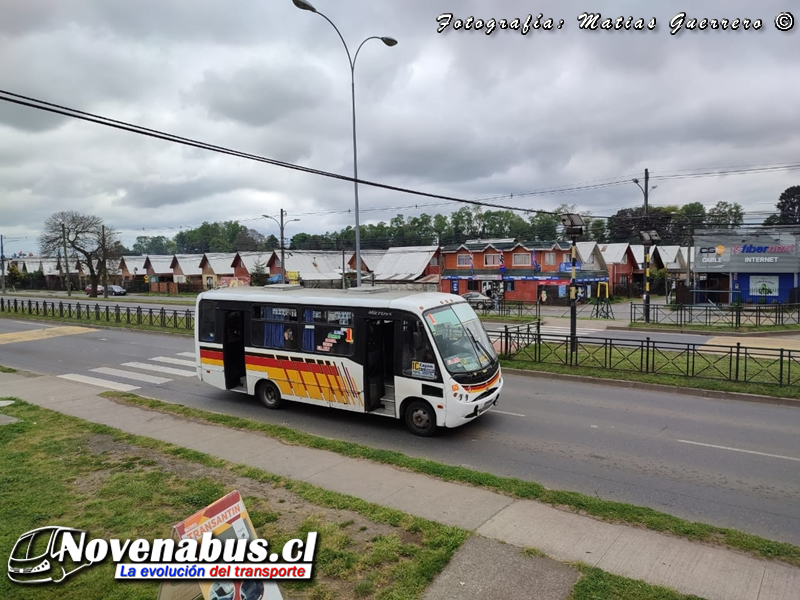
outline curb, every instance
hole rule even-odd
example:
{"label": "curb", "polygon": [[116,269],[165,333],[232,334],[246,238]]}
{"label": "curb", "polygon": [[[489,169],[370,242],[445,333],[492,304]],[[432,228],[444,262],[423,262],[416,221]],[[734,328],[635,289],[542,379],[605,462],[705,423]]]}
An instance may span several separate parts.
{"label": "curb", "polygon": [[709,330],[694,330],[655,328],[612,326],[608,326],[606,330],[613,330],[639,332],[646,332],[670,334],[680,333],[681,334],[690,334],[716,337],[721,336],[744,337],[755,337],[786,336],[793,335],[800,336],[800,329],[794,330],[783,330],[752,332],[719,331]]}
{"label": "curb", "polygon": [[652,391],[662,391],[679,394],[709,398],[796,407],[800,409],[800,399],[766,396],[751,394],[675,386],[634,381],[598,378],[588,376],[559,374],[542,371],[533,371],[503,367],[504,372],[526,377],[552,379],[560,379],[573,382],[587,383],[621,388],[631,388]]}

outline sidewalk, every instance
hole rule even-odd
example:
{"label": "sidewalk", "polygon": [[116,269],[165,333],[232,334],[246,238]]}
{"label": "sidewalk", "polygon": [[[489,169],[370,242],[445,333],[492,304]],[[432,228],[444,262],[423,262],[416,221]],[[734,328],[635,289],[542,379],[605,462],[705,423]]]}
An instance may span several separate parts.
{"label": "sidewalk", "polygon": [[[229,429],[113,402],[80,385],[49,376],[27,377],[17,374],[0,374],[0,395],[16,397],[36,405],[131,433],[167,442],[376,503],[448,525],[458,526],[478,534],[469,540],[427,590],[425,599],[519,598],[566,599],[577,579],[577,571],[559,562],[580,561],[612,573],[713,600],[797,600],[800,587],[800,568],[634,527],[603,522],[532,501],[518,500],[482,489],[443,481],[388,466],[299,446],[291,446],[253,432],[239,431],[232,437]],[[553,559],[524,557],[510,547],[539,549]]]}

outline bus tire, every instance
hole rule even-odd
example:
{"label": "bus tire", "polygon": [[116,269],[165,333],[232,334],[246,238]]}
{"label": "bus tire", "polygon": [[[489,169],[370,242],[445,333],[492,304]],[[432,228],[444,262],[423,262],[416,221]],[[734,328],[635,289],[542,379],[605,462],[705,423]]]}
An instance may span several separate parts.
{"label": "bus tire", "polygon": [[433,409],[429,403],[422,400],[413,400],[406,405],[405,412],[405,421],[408,428],[413,434],[424,437],[432,436],[436,431],[437,427],[436,422],[436,415]]}
{"label": "bus tire", "polygon": [[256,391],[256,395],[260,402],[267,408],[272,409],[276,409],[280,408],[283,402],[279,389],[272,381],[266,380],[262,380],[258,385]]}

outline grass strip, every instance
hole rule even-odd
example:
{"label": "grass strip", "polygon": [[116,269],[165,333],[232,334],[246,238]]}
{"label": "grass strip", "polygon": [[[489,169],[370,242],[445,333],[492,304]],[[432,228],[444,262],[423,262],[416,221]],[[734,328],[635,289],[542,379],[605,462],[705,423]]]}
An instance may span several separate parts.
{"label": "grass strip", "polygon": [[582,573],[568,600],[703,600],[695,595],[685,595],[664,587],[652,585],[639,580],[635,580],[611,574],[600,569],[580,563],[571,565]]}
{"label": "grass strip", "polygon": [[149,409],[242,430],[260,432],[290,444],[331,451],[344,456],[367,459],[436,477],[443,480],[473,485],[517,498],[530,499],[588,514],[609,522],[639,525],[651,530],[669,533],[692,540],[721,544],[762,557],[781,560],[800,567],[800,547],[767,539],[735,530],[686,520],[645,507],[604,500],[576,492],[547,489],[539,483],[476,471],[462,467],[443,464],[428,459],[412,457],[396,451],[373,448],[365,445],[311,435],[291,428],[182,406],[123,392],[103,392],[102,396]]}
{"label": "grass strip", "polygon": [[25,301],[29,298],[38,298],[49,301],[62,302],[76,302],[107,301],[125,303],[150,303],[167,304],[181,306],[194,306],[196,303],[196,294],[182,295],[178,297],[174,295],[161,295],[153,293],[139,293],[136,298],[125,296],[110,296],[106,298],[101,294],[96,297],[75,293],[72,297],[32,292],[19,291],[15,293],[9,292],[4,296],[8,300],[12,300],[16,298],[21,301]]}
{"label": "grass strip", "polygon": [[[62,524],[88,530],[91,538],[170,537],[170,526],[241,485],[241,478],[252,480],[245,501],[258,534],[276,547],[311,530],[321,533],[313,581],[281,583],[287,590],[305,592],[304,597],[316,600],[369,597],[381,600],[417,599],[471,534],[460,528],[446,526],[345,495],[228,462],[162,442],[125,433],[13,399],[16,403],[3,410],[21,421],[0,428],[0,489],[9,490],[0,506],[0,547],[11,549],[18,535],[39,526]],[[156,582],[118,582],[113,579],[113,564],[102,564],[70,577],[50,592],[62,600],[99,598],[144,600],[156,596]],[[5,578],[0,579],[0,597],[21,599],[44,598],[42,586],[16,586]],[[332,522],[330,517],[342,511],[361,517]],[[320,508],[330,509],[320,517]]]}
{"label": "grass strip", "polygon": [[17,370],[12,368],[7,367],[0,365],[0,373],[5,373],[12,374],[17,372]]}
{"label": "grass strip", "polygon": [[800,399],[800,388],[792,386],[782,386],[753,383],[740,383],[709,379],[696,379],[678,375],[646,374],[633,372],[617,371],[610,373],[595,368],[530,362],[518,360],[501,359],[501,364],[503,368],[546,373],[551,373],[555,375],[570,375],[585,376],[604,380],[637,382],[703,390],[749,394],[780,398]]}

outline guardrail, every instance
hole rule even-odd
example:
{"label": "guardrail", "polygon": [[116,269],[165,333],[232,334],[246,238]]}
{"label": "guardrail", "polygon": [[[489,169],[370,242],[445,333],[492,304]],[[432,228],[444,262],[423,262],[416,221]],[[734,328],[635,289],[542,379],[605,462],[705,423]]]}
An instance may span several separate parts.
{"label": "guardrail", "polygon": [[40,301],[0,298],[0,312],[16,314],[73,319],[81,321],[90,321],[137,325],[147,325],[161,328],[194,331],[194,314],[192,310],[169,310],[162,308],[158,309],[115,305],[104,305],[78,302],[74,303],[59,301]]}
{"label": "guardrail", "polygon": [[756,384],[774,385],[784,387],[800,387],[800,350],[744,347],[739,342],[735,346],[659,341],[649,339],[636,340],[589,336],[577,336],[577,351],[572,351],[569,336],[534,334],[528,344],[514,342],[514,338],[525,342],[526,336],[515,337],[518,333],[501,331],[499,341],[503,358],[534,364],[548,364],[608,371],[627,372]]}
{"label": "guardrail", "polygon": [[[800,324],[800,304],[752,305],[729,305],[725,306],[709,305],[655,305],[651,304],[649,308],[649,324],[686,325],[700,325],[714,327],[727,327],[736,328],[744,326],[777,326],[791,324]],[[646,322],[645,304],[631,304],[631,323]]]}

